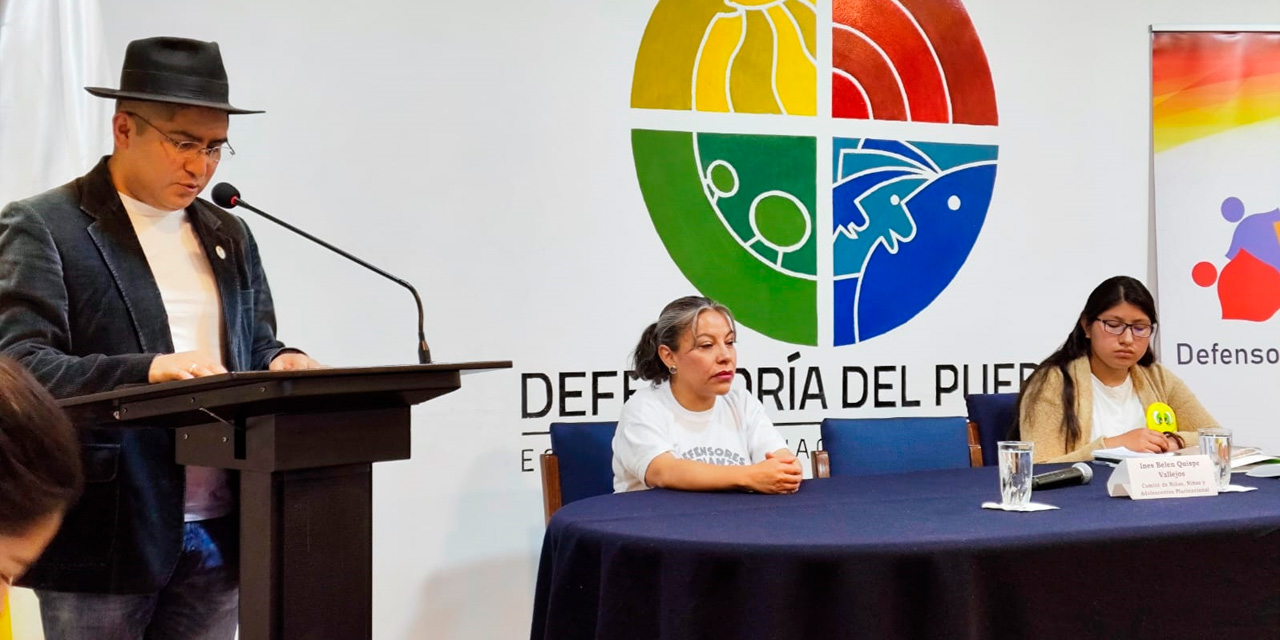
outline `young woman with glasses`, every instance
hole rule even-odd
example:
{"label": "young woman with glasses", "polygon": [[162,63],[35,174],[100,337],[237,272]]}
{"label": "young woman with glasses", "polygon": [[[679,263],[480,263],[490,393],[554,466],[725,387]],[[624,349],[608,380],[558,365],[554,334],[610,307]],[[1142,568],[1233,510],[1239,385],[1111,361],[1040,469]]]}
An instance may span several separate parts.
{"label": "young woman with glasses", "polygon": [[[1176,450],[1183,447],[1187,433],[1218,425],[1183,382],[1156,361],[1150,346],[1158,322],[1153,296],[1140,281],[1126,276],[1116,276],[1101,283],[1090,295],[1064,344],[1038,367],[1026,383],[1017,404],[1021,439],[1033,441],[1035,462],[1065,462],[1090,460],[1095,449],[1124,447],[1134,451],[1156,453]],[[1146,428],[1146,409],[1156,402],[1167,404],[1174,412],[1180,433],[1163,433]]]}

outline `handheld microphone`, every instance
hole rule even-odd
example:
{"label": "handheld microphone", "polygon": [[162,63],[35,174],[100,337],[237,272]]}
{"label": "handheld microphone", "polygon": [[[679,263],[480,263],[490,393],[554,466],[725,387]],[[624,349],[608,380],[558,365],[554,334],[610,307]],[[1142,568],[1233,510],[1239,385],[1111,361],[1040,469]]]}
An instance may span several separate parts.
{"label": "handheld microphone", "polygon": [[319,238],[263,211],[247,203],[241,199],[239,190],[228,183],[218,183],[212,190],[212,201],[222,208],[229,209],[240,206],[299,235],[408,289],[414,297],[418,313],[418,355],[420,364],[431,364],[431,359],[429,347],[425,339],[423,306],[419,294],[411,284]]}
{"label": "handheld microphone", "polygon": [[1070,486],[1088,484],[1093,476],[1093,470],[1087,463],[1078,462],[1070,467],[1032,476],[1032,491],[1046,490]]}

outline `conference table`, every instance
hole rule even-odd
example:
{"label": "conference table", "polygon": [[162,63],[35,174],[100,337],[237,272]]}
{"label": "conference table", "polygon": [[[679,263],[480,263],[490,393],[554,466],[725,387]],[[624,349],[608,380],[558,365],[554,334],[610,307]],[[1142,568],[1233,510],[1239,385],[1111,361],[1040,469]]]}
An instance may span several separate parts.
{"label": "conference table", "polygon": [[[1105,482],[1112,469],[1097,464],[1092,484],[1033,493],[1032,500],[1061,507],[1056,510],[1020,513],[981,509],[981,503],[998,500],[998,473],[994,467],[806,480],[796,494],[699,493],[657,490],[600,496],[568,504],[554,515],[545,534],[537,580],[531,636],[534,640],[610,639],[732,639],[919,638],[1000,639],[1280,638],[1280,480],[1235,476],[1234,483],[1259,489],[1210,497],[1135,501],[1107,496]],[[1038,464],[1037,472],[1058,467]]]}

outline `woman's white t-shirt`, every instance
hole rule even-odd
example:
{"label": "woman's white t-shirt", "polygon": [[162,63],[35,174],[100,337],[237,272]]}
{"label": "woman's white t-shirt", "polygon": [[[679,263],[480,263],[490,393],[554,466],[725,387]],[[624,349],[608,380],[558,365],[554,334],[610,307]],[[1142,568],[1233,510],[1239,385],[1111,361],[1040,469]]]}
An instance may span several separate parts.
{"label": "woman's white t-shirt", "polygon": [[636,391],[623,407],[613,442],[614,491],[619,492],[647,489],[644,479],[647,468],[654,458],[668,451],[678,458],[719,465],[750,465],[764,460],[766,453],[786,448],[786,442],[767,416],[761,403],[748,392],[736,387],[717,399],[711,409],[699,412],[691,411],[681,406],[674,396],[668,382],[652,387],[646,387]]}
{"label": "woman's white t-shirt", "polygon": [[1133,385],[1132,376],[1127,376],[1121,385],[1111,388],[1095,376],[1091,375],[1093,390],[1093,434],[1098,437],[1111,438],[1146,426],[1144,409]]}

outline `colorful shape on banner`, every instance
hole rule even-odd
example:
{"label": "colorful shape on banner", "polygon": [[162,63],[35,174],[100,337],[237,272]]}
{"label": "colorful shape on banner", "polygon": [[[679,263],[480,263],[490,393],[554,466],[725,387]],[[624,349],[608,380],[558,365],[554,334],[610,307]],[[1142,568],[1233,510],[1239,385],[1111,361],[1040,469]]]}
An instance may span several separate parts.
{"label": "colorful shape on banner", "polygon": [[1225,257],[1233,260],[1239,251],[1247,251],[1256,258],[1280,271],[1280,242],[1275,232],[1276,224],[1280,222],[1280,209],[1267,212],[1248,215],[1238,222],[1232,237],[1231,244]]}
{"label": "colorful shape on banner", "polygon": [[1280,33],[1271,32],[1219,33],[1193,32],[1162,32],[1153,34],[1152,55],[1154,151],[1158,153],[1192,141],[1215,135],[1236,128],[1280,117]]}
{"label": "colorful shape on banner", "polygon": [[1245,211],[1245,207],[1243,201],[1236,197],[1227,197],[1220,206],[1222,217],[1229,222],[1233,223],[1237,223],[1244,217]]}
{"label": "colorful shape on banner", "polygon": [[[633,129],[632,147],[641,192],[661,241],[682,273],[699,291],[730,306],[742,324],[777,340],[817,346],[820,318],[829,318],[833,330],[828,344],[847,345],[881,335],[911,320],[939,296],[963,266],[985,221],[994,186],[998,148],[993,145],[841,137],[859,129],[858,124],[815,118],[817,110],[816,3],[811,0],[659,0],[639,46],[631,97],[632,108],[690,111],[694,127],[708,121],[717,133]],[[960,1],[834,0],[832,7],[832,59],[821,62],[833,75],[832,117],[994,126],[998,121],[990,70],[972,24]],[[759,130],[761,120],[739,118],[739,113],[806,117],[799,126],[814,135],[769,135]],[[834,175],[829,183],[817,174],[818,139],[833,144]],[[833,223],[818,225],[818,190],[831,187]],[[830,306],[819,309],[819,287],[833,286]],[[830,249],[832,271],[820,268],[818,255]]]}
{"label": "colorful shape on banner", "polygon": [[1221,271],[1217,284],[1217,288],[1223,319],[1263,322],[1271,319],[1280,308],[1280,273],[1273,267],[1259,260],[1246,250],[1241,250]]}
{"label": "colorful shape on banner", "polygon": [[1195,265],[1192,270],[1192,278],[1195,283],[1202,287],[1207,287],[1211,286],[1216,282],[1218,275],[1216,266],[1208,262],[1200,262]]}

